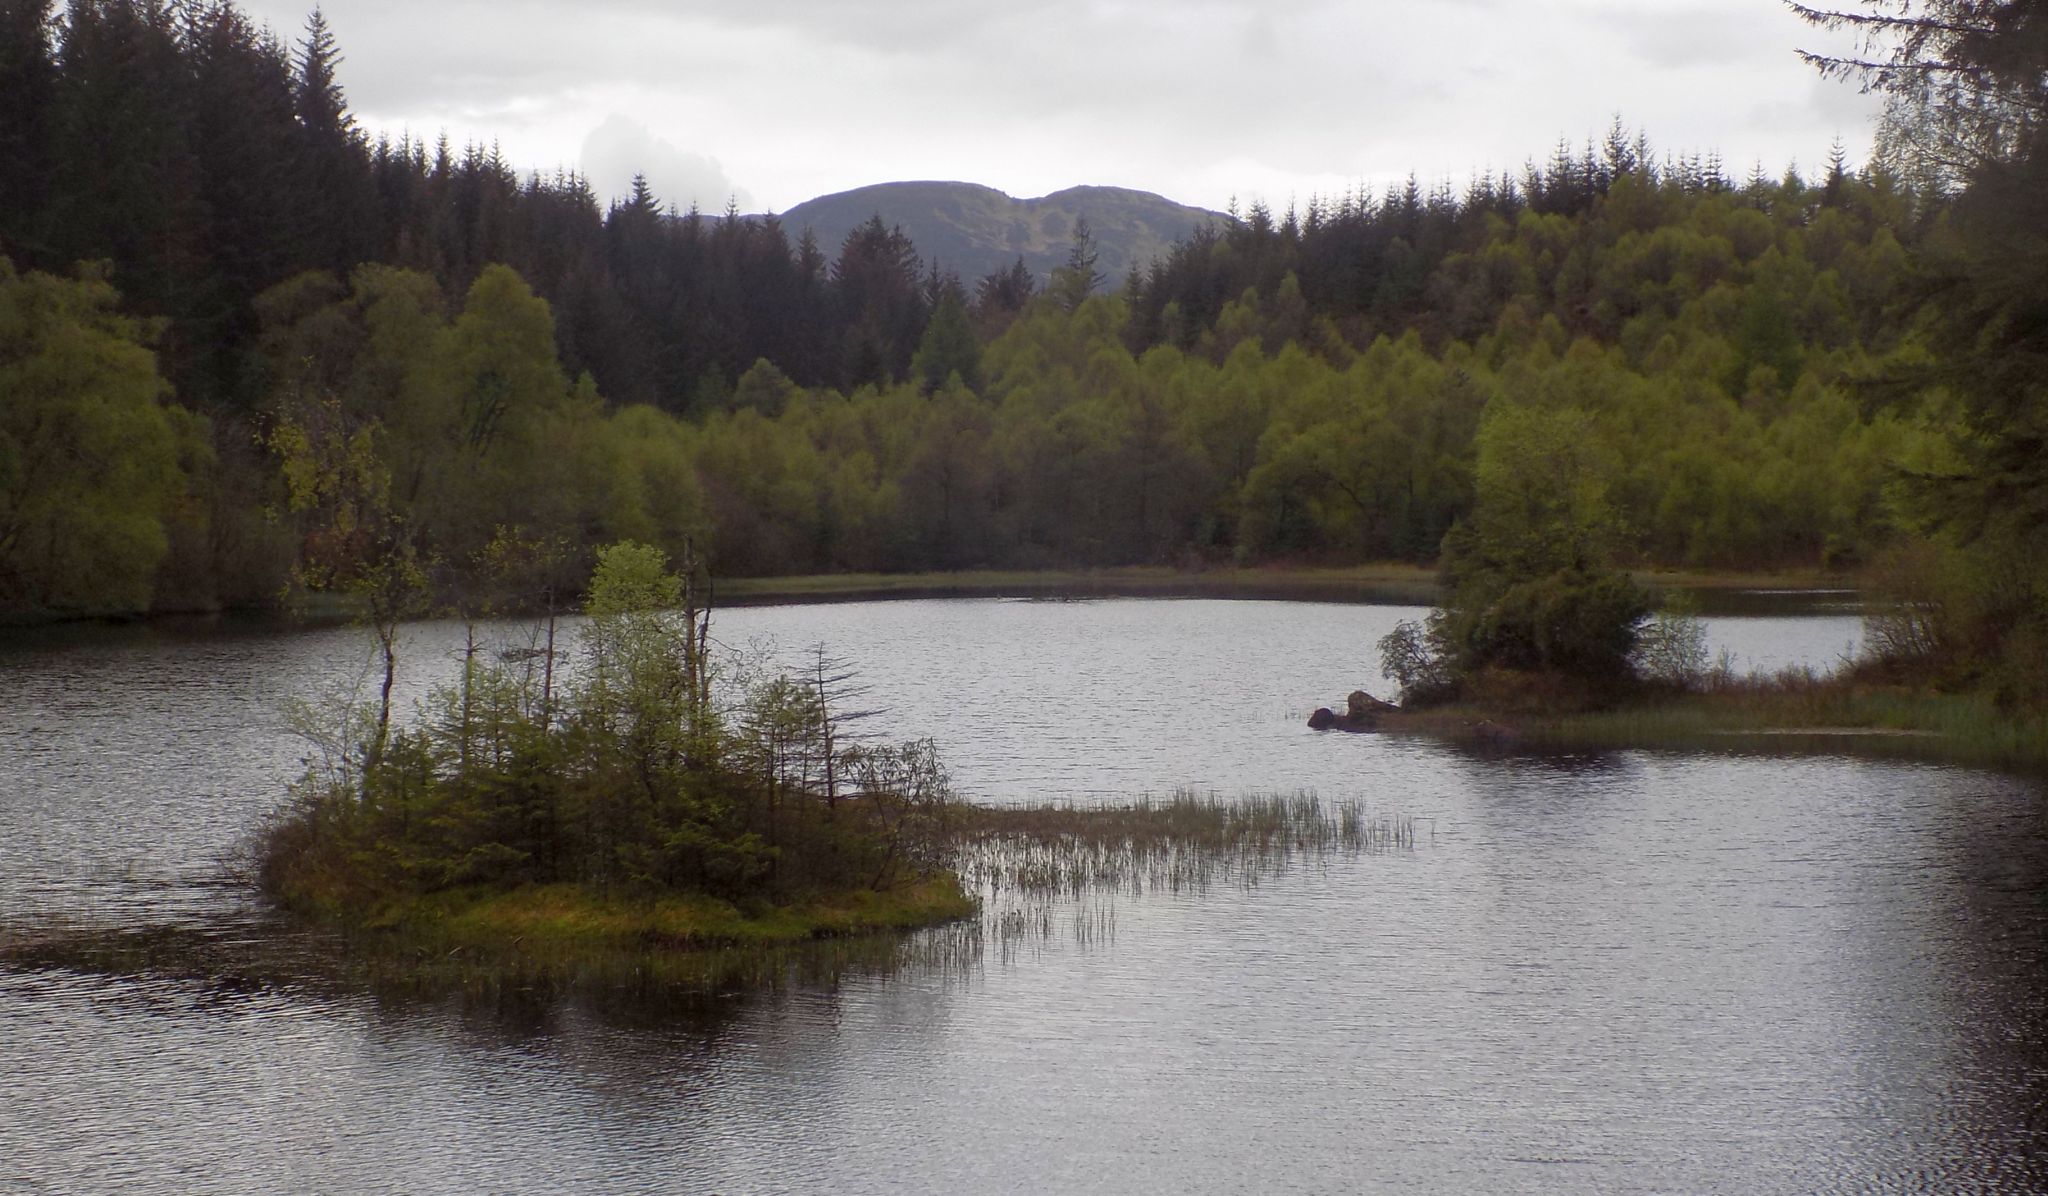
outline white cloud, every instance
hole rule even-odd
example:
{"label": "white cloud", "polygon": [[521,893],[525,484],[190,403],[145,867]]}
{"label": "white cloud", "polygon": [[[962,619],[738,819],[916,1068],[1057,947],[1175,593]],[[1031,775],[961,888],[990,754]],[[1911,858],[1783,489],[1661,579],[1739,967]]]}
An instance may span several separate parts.
{"label": "white cloud", "polygon": [[686,210],[694,204],[709,212],[721,212],[731,199],[744,210],[752,209],[752,195],[735,185],[717,159],[682,150],[650,131],[644,123],[614,112],[584,138],[579,159],[580,169],[600,197],[629,195],[635,174],[645,174],[650,190],[666,205]]}
{"label": "white cloud", "polygon": [[[1232,194],[1279,203],[1344,180],[1455,176],[1544,156],[1556,139],[1600,134],[1617,111],[1672,150],[1718,149],[1729,162],[1818,160],[1838,132],[1860,158],[1875,105],[1844,85],[1819,84],[1793,51],[1827,42],[1773,0],[1184,0],[1054,0],[1031,6],[1004,0],[716,0],[679,6],[652,0],[451,0],[427,5],[386,0],[325,0],[347,60],[341,77],[365,120],[423,135],[499,141],[510,160],[542,169],[581,164],[594,175],[645,168],[664,197],[717,209],[741,178],[761,206],[782,210],[813,195],[891,179],[957,178],[1033,195],[1082,182],[1137,186],[1216,208]],[[250,11],[295,36],[305,0],[251,0]]]}

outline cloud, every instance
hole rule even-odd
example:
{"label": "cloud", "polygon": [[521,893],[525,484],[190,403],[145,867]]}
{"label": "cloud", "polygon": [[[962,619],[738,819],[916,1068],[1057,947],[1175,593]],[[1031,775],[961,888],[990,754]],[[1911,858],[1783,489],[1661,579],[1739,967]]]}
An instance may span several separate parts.
{"label": "cloud", "polygon": [[1621,33],[1628,48],[1645,63],[1665,68],[1692,68],[1737,62],[1755,52],[1755,31],[1739,20],[1730,20],[1726,7],[1699,6],[1675,7],[1648,5],[1619,12],[1608,18]]}
{"label": "cloud", "polygon": [[[665,202],[785,208],[816,195],[887,180],[953,177],[1034,195],[1085,182],[1135,186],[1215,208],[1234,193],[1304,194],[1337,179],[1462,176],[1479,166],[1512,167],[1556,142],[1602,133],[1615,112],[1674,150],[1719,148],[1730,160],[1816,158],[1839,130],[1855,152],[1868,123],[1851,87],[1824,93],[1793,49],[1827,39],[1771,0],[1435,0],[1050,0],[1027,6],[1004,0],[638,0],[323,0],[346,56],[342,80],[367,126],[499,143],[509,161],[543,170],[578,161],[603,193],[621,192],[644,169]],[[290,37],[303,22],[302,0],[243,0]]]}
{"label": "cloud", "polygon": [[634,174],[644,174],[652,191],[664,204],[685,210],[694,204],[709,212],[722,211],[729,199],[736,202],[742,210],[751,210],[752,196],[733,182],[718,159],[680,149],[652,132],[644,123],[614,112],[584,138],[579,166],[599,196],[621,196],[631,193]]}

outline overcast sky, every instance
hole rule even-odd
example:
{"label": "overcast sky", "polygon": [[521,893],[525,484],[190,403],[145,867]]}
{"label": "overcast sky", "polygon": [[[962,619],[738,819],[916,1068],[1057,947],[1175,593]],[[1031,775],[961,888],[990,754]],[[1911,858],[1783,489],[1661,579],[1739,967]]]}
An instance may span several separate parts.
{"label": "overcast sky", "polygon": [[[1768,0],[983,0],[325,0],[324,11],[346,58],[340,76],[367,129],[496,142],[521,169],[581,168],[603,195],[621,191],[638,168],[667,202],[778,211],[820,194],[896,179],[960,179],[1031,197],[1081,183],[1131,186],[1211,208],[1260,197],[1275,205],[1419,173],[1425,180],[1517,166],[1557,141],[1603,132],[1617,111],[1665,150],[1719,150],[1735,175],[1760,158],[1776,174],[1790,161],[1818,167],[1838,133],[1859,162],[1867,151],[1875,102],[1848,85],[1821,81],[1794,51],[1839,45]],[[245,0],[245,9],[296,41],[309,6],[302,0]]]}

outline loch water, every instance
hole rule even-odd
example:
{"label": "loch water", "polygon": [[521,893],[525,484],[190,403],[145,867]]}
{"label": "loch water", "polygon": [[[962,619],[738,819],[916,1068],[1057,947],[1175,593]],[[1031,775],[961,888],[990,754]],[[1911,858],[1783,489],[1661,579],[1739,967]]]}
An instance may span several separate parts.
{"label": "loch water", "polygon": [[[1832,756],[1630,752],[1487,756],[1423,740],[1311,733],[1307,712],[1372,686],[1373,642],[1413,609],[1286,602],[960,600],[749,608],[720,613],[715,636],[744,658],[798,661],[820,643],[860,676],[871,735],[937,739],[962,793],[987,803],[1309,791],[1416,825],[1412,849],[1299,861],[1247,884],[1093,896],[1085,911],[938,966],[846,973],[710,1000],[400,998],[320,985],[223,986],[200,976],[0,965],[0,1192],[1223,1191],[2040,1191],[2048,1186],[2048,796],[2037,782],[1967,769]],[[0,922],[178,926],[228,936],[262,916],[225,876],[240,842],[278,802],[303,752],[282,711],[366,664],[362,631],[145,627],[26,635],[0,643]],[[1710,617],[1710,639],[1744,667],[1833,666],[1858,643],[1853,613]],[[462,628],[430,622],[407,629],[401,692],[408,703],[453,670]]]}

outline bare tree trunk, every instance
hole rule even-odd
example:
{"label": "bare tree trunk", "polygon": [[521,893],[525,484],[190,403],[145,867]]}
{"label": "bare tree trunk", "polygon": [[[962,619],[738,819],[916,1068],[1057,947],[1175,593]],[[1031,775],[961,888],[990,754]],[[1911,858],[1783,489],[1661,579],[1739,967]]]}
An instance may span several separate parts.
{"label": "bare tree trunk", "polygon": [[466,774],[471,762],[471,747],[473,734],[474,664],[477,646],[474,622],[465,618],[465,649],[462,680],[460,741],[458,754],[461,768]]}
{"label": "bare tree trunk", "polygon": [[551,586],[548,591],[548,606],[547,610],[545,652],[543,660],[543,686],[540,716],[541,727],[544,733],[551,727],[552,703],[552,689],[555,659],[555,645],[557,621],[554,592]]}
{"label": "bare tree trunk", "polygon": [[364,778],[364,794],[367,801],[374,775],[380,770],[388,742],[391,711],[391,697],[395,680],[395,640],[397,632],[397,620],[381,612],[376,615],[376,629],[381,648],[383,667],[376,732],[367,757]]}

